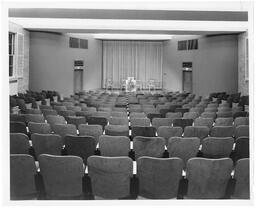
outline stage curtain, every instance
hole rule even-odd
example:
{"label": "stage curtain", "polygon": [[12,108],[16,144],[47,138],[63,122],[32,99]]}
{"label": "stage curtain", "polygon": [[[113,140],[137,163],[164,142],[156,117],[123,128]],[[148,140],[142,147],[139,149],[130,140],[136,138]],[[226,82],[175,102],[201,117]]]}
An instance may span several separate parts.
{"label": "stage curtain", "polygon": [[102,87],[106,87],[107,83],[112,80],[114,88],[119,88],[122,81],[128,77],[133,77],[137,80],[140,80],[143,84],[143,88],[147,87],[148,80],[154,80],[158,88],[162,88],[162,74],[163,52],[163,41],[107,41],[103,40],[103,80]]}

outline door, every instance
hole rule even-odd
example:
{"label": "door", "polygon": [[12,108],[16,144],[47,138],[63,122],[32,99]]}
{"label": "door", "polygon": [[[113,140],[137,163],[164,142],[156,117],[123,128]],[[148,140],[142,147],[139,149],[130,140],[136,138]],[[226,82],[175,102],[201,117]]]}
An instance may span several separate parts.
{"label": "door", "polygon": [[191,94],[192,90],[192,69],[191,71],[187,71],[183,70],[183,91],[188,92],[190,92]]}
{"label": "door", "polygon": [[74,93],[77,93],[83,90],[83,69],[75,69],[74,72]]}

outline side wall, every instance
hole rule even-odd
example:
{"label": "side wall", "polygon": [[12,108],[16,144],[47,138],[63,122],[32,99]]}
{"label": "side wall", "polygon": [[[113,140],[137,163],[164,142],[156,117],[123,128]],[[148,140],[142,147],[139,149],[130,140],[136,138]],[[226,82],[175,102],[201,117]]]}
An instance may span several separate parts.
{"label": "side wall", "polygon": [[[182,62],[193,62],[193,93],[204,96],[206,96],[213,92],[225,91],[229,93],[235,93],[238,89],[238,46],[237,41],[238,43],[237,35],[225,35],[223,36],[214,36],[210,37],[192,36],[175,37],[169,41],[165,41],[164,51],[163,72],[163,76],[165,89],[175,91],[182,91]],[[177,51],[177,42],[180,40],[194,39],[192,38],[198,38],[198,50]]]}
{"label": "side wall", "polygon": [[29,44],[30,40],[29,36],[30,32],[29,32],[26,30],[25,30],[20,26],[11,22],[9,22],[9,32],[18,33],[20,33],[24,35],[24,64],[23,75],[22,77],[18,77],[10,78],[9,81],[9,94],[12,95],[16,94],[19,92],[24,92],[29,89]]}
{"label": "side wall", "polygon": [[30,35],[30,90],[38,91],[45,90],[55,90],[66,96],[73,94],[73,60],[80,59],[84,60],[84,75],[83,79],[84,85],[84,90],[96,89],[101,87],[102,67],[102,58],[101,41],[95,39],[90,35],[86,35],[80,36],[81,38],[88,39],[88,49],[79,49],[69,48],[69,36],[55,33],[39,32],[31,32]]}

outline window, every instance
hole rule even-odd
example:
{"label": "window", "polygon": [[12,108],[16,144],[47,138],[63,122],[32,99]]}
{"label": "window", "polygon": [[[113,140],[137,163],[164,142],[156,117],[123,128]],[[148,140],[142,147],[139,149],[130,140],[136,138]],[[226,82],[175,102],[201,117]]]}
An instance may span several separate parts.
{"label": "window", "polygon": [[9,32],[9,77],[13,77],[14,76],[15,66],[15,33],[13,33]]}
{"label": "window", "polygon": [[187,50],[187,40],[183,40],[185,41],[178,41],[178,50]]}
{"label": "window", "polygon": [[17,33],[9,32],[9,77],[13,78],[14,77],[21,77],[23,76],[24,62],[24,36],[23,34]]}

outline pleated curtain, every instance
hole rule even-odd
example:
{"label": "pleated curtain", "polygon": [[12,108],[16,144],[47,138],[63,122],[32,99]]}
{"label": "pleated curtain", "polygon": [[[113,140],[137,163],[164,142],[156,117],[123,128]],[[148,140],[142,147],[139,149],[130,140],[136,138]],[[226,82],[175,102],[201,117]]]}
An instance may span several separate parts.
{"label": "pleated curtain", "polygon": [[127,79],[127,77],[133,77],[137,80],[141,81],[144,87],[146,87],[150,80],[154,80],[157,86],[161,88],[162,86],[162,75],[163,53],[163,41],[114,41],[103,41],[103,86],[104,88],[111,79],[114,88],[119,88],[123,80]]}

